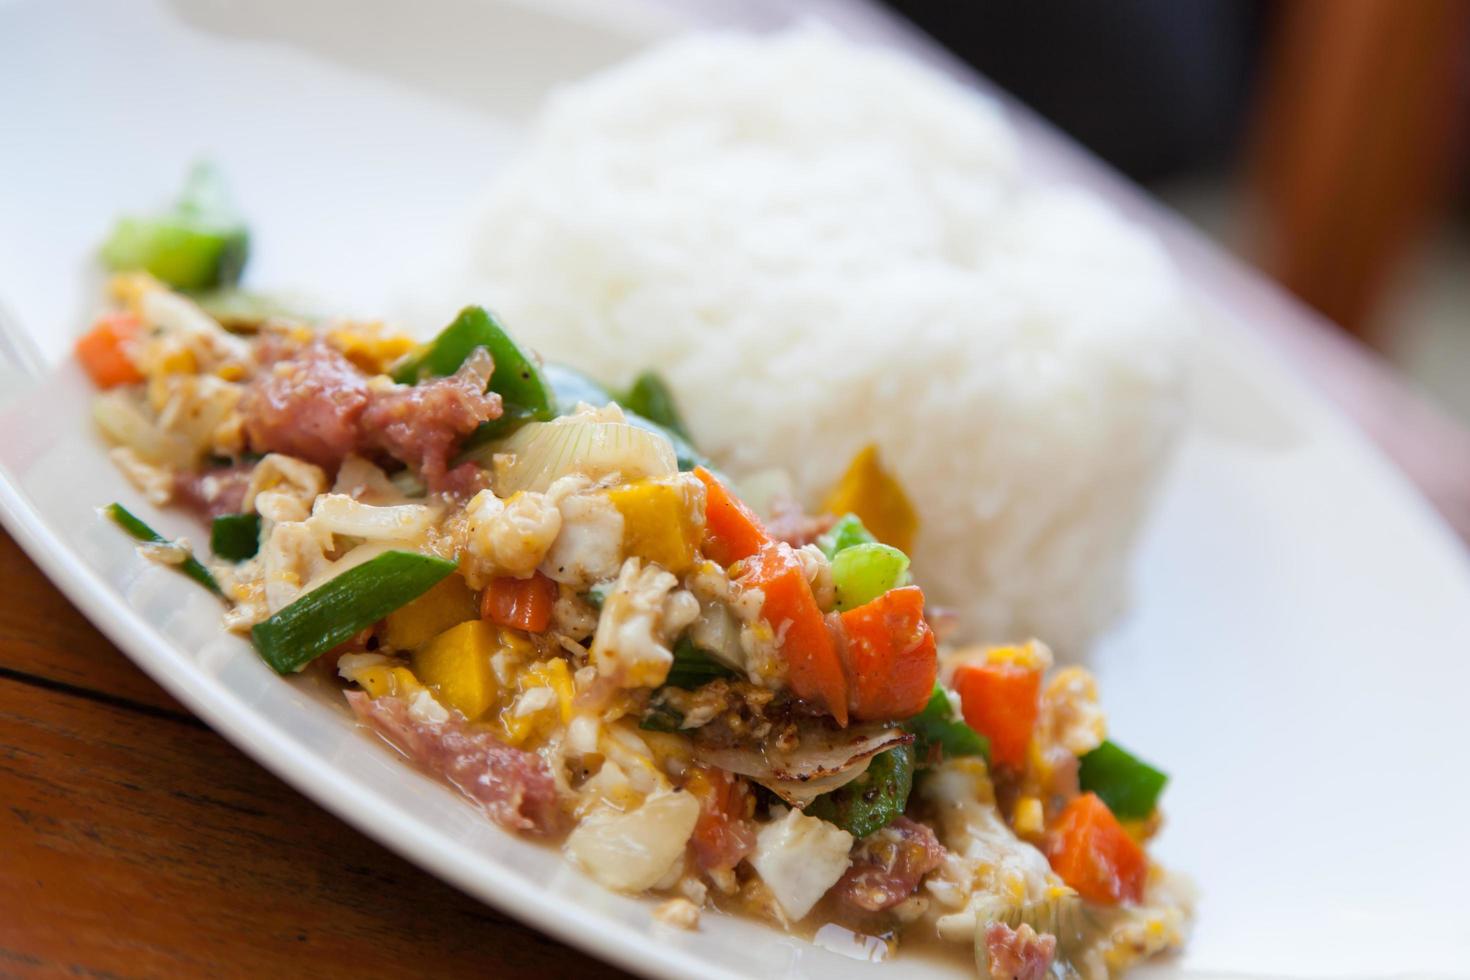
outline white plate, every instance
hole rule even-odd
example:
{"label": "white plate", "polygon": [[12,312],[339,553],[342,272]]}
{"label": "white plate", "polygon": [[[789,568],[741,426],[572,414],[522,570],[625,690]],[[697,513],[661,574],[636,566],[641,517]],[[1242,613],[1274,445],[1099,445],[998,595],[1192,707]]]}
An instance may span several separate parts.
{"label": "white plate", "polygon": [[[208,153],[224,162],[258,234],[252,281],[305,289],[366,310],[389,300],[509,150],[519,127],[548,83],[617,59],[663,28],[654,20],[613,19],[605,3],[288,3],[63,4],[8,1],[0,9],[0,295],[13,314],[0,337],[0,514],[13,535],[82,611],[175,696],[243,749],[321,804],[439,876],[556,936],[638,972],[670,977],[895,975],[895,968],[859,963],[745,922],[710,916],[697,934],[660,931],[642,903],[602,892],[548,851],[501,833],[445,788],[415,774],[306,688],[280,681],[240,642],[217,629],[217,603],[182,578],[145,564],[93,508],[117,498],[170,533],[200,533],[177,514],[153,514],[110,468],[86,420],[89,386],[67,362],[36,383],[29,368],[59,361],[96,298],[88,255],[116,211],[167,195],[189,158]],[[1203,892],[1199,927],[1186,955],[1155,968],[1161,974],[1465,974],[1470,963],[1469,848],[1464,752],[1470,741],[1470,575],[1464,551],[1395,472],[1226,318],[1211,330],[1199,368],[1199,411],[1139,552],[1134,613],[1097,651],[1096,663],[1116,734],[1172,772],[1161,856],[1195,876]],[[1172,229],[1173,242],[1208,299],[1278,317],[1294,314]],[[1039,171],[1110,185],[1074,153],[1031,130]],[[905,976],[960,976],[957,965],[902,957]]]}

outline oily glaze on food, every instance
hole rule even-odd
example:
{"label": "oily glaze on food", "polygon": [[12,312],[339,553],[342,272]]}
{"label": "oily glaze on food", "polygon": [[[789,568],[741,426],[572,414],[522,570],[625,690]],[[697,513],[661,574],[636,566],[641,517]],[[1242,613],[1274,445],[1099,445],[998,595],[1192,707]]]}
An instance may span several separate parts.
{"label": "oily glaze on food", "polygon": [[195,299],[137,271],[113,280],[115,306],[78,345],[78,358],[101,389],[94,414],[121,469],[153,505],[186,507],[212,523],[207,564],[115,504],[107,512],[155,561],[176,566],[226,599],[225,625],[250,636],[265,663],[284,675],[313,670],[339,684],[354,716],[427,772],[450,783],[505,829],[559,842],[569,859],[607,888],[659,896],[658,918],[691,929],[706,906],[740,911],[800,933],[827,922],[893,943],[919,936],[972,946],[982,974],[1007,977],[1101,976],[1182,942],[1189,913],[1187,891],[1147,856],[1165,776],[1108,740],[1092,677],[1077,666],[1055,670],[1042,643],[967,649],[939,636],[947,616],[927,604],[903,551],[918,521],[897,479],[865,450],[829,497],[832,513],[806,514],[788,500],[755,509],[693,447],[665,388],[650,374],[616,398],[590,379],[544,364],[518,346],[488,312],[472,306],[424,348],[373,325],[233,315],[228,329]]}

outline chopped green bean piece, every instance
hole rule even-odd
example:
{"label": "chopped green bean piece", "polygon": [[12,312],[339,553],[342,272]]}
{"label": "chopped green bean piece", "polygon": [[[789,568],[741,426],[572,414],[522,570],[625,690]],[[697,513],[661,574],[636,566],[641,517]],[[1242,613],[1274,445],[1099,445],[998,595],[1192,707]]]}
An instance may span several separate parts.
{"label": "chopped green bean piece", "polygon": [[348,570],[301,597],[254,627],[251,635],[261,657],[280,674],[297,671],[316,658],[416,598],[455,571],[458,565],[451,561],[406,551],[389,551]]}
{"label": "chopped green bean piece", "polygon": [[[163,537],[142,521],[117,503],[112,503],[104,509],[107,516],[119,527],[136,540],[152,544],[173,544],[170,540]],[[180,572],[217,595],[222,595],[220,587],[211,572],[191,554],[183,562],[176,566]]]}

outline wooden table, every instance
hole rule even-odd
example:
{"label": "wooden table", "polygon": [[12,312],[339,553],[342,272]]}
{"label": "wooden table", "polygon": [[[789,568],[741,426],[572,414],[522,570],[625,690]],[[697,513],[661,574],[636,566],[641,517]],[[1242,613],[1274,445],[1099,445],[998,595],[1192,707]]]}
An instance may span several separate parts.
{"label": "wooden table", "polygon": [[0,977],[293,976],[575,977],[624,975],[513,921],[419,870],[337,820],[250,760],[188,713],[83,619],[10,539],[0,531]]}

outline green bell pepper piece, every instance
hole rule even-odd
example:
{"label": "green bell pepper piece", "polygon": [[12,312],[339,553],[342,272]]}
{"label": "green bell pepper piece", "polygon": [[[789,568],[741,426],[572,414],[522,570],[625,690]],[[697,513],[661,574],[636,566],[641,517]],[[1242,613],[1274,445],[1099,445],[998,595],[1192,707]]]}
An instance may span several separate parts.
{"label": "green bell pepper piece", "polygon": [[860,839],[881,829],[902,815],[912,788],[915,765],[914,751],[910,745],[900,745],[874,757],[863,775],[834,791],[818,797],[806,808],[805,814],[829,821]]}
{"label": "green bell pepper piece", "polygon": [[447,376],[456,372],[477,348],[484,347],[494,360],[494,370],[487,388],[501,396],[503,413],[499,418],[482,423],[464,442],[467,447],[506,435],[528,420],[546,421],[556,416],[555,394],[535,359],[514,341],[495,317],[483,307],[469,305],[429,344],[404,358],[393,367],[392,378],[401,384],[414,384],[426,378]]}
{"label": "green bell pepper piece", "polygon": [[1139,759],[1110,740],[1106,740],[1095,749],[1080,758],[1079,781],[1082,790],[1096,793],[1120,820],[1143,820],[1151,815],[1168,780],[1168,775]]}
{"label": "green bell pepper piece", "polygon": [[179,199],[169,211],[149,216],[124,216],[118,220],[100,252],[104,263],[114,271],[145,270],[160,280],[178,289],[197,290],[234,286],[239,280],[249,256],[250,236],[235,209],[218,168],[203,161],[191,169]]}
{"label": "green bell pepper piece", "polygon": [[584,373],[558,363],[549,363],[544,367],[545,375],[554,393],[557,415],[567,415],[573,413],[580,402],[599,407],[615,401],[611,393],[602,385]]}
{"label": "green bell pepper piece", "polygon": [[674,433],[687,441],[691,438],[679,412],[672,393],[660,376],[652,371],[645,371],[637,377],[627,393],[618,399],[625,409],[636,413]]}
{"label": "green bell pepper piece", "polygon": [[936,685],[930,700],[921,712],[904,722],[904,728],[916,736],[914,747],[917,763],[921,766],[951,758],[979,755],[989,761],[989,745],[988,740],[955,715],[952,703],[942,686]]}

